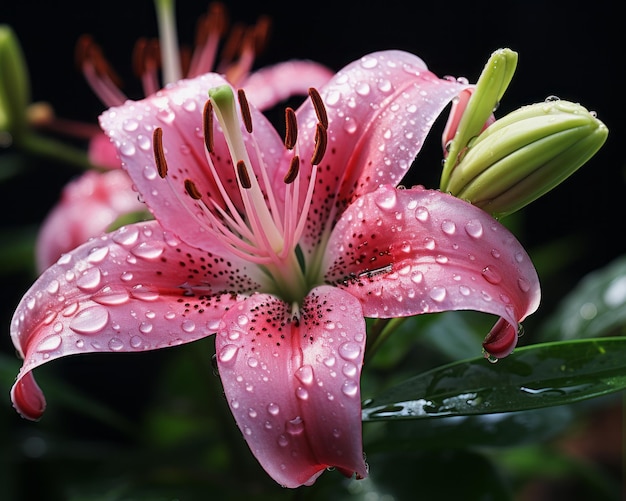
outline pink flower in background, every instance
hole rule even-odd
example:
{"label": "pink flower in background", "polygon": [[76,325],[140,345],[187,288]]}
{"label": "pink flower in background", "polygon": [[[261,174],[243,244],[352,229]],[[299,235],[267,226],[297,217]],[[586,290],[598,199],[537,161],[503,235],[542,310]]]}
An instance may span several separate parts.
{"label": "pink flower in background", "polygon": [[91,171],[70,182],[63,190],[60,201],[47,216],[38,235],[36,247],[36,260],[37,268],[42,271],[49,267],[64,253],[85,242],[95,235],[99,235],[122,215],[134,212],[141,212],[146,210],[145,204],[139,201],[137,194],[132,188],[132,182],[124,171],[118,169],[102,173]]}
{"label": "pink flower in background", "polygon": [[61,258],[38,279],[19,304],[11,325],[12,340],[25,361],[11,394],[15,406],[24,417],[38,419],[46,404],[31,371],[43,363],[68,355],[98,351],[138,352],[186,343],[214,334],[218,367],[227,400],[245,440],[264,469],[281,485],[292,487],[312,483],[329,466],[348,476],[364,477],[368,474],[362,451],[360,381],[366,337],[365,317],[398,317],[450,310],[472,309],[500,317],[483,345],[494,356],[505,356],[516,344],[518,324],[539,306],[539,281],[530,259],[514,236],[487,213],[445,193],[420,187],[397,189],[439,113],[468,85],[436,77],[418,57],[397,50],[369,54],[343,69],[297,110],[286,110],[287,131],[283,140],[258,109],[247,104],[244,93],[233,92],[222,75],[208,74],[172,85],[146,99],[108,110],[100,122],[114,143],[127,172],[156,220],[131,225],[94,239]]}

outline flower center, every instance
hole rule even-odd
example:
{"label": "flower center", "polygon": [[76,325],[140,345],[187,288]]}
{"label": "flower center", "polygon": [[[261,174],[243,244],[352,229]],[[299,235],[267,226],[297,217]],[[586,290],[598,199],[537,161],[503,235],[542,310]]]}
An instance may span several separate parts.
{"label": "flower center", "polygon": [[[297,125],[295,112],[290,108],[286,108],[286,131],[284,145],[292,154],[281,185],[273,185],[271,175],[280,166],[267,164],[267,160],[278,162],[284,157],[273,155],[265,156],[253,133],[252,116],[243,89],[237,92],[237,100],[230,86],[224,85],[210,90],[208,100],[203,111],[203,124],[205,151],[209,174],[221,197],[220,202],[197,187],[205,185],[206,180],[188,178],[183,181],[186,193],[206,217],[207,224],[205,229],[210,236],[217,239],[236,255],[259,266],[265,273],[267,280],[262,285],[263,291],[275,294],[287,302],[300,304],[310,289],[321,282],[321,277],[307,271],[299,253],[298,242],[305,228],[316,179],[317,167],[324,155],[327,141],[327,120],[322,101],[315,89],[308,91],[319,118],[317,126],[314,152],[310,161],[312,165],[310,176],[304,175],[300,168],[300,158],[297,145]],[[230,173],[216,167],[213,118],[217,119],[225,138],[231,160],[229,164]],[[167,179],[167,166],[162,141],[162,129],[156,128],[153,136],[156,165],[160,176]],[[229,189],[228,179],[235,177],[237,190]]]}

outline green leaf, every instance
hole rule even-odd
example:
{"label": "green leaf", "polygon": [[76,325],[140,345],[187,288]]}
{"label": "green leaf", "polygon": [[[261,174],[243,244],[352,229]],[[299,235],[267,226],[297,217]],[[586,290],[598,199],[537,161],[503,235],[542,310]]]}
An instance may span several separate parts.
{"label": "green leaf", "polygon": [[623,390],[626,386],[626,337],[615,337],[548,343],[521,348],[496,364],[491,364],[481,357],[445,365],[417,376],[386,390],[363,404],[362,419],[366,421],[488,414],[517,411],[567,404]]}
{"label": "green leaf", "polygon": [[626,324],[626,256],[617,259],[606,267],[587,275],[579,284],[562,302],[555,315],[546,323],[542,333],[542,339],[551,340],[560,339],[565,340],[605,336],[618,333],[623,335]]}

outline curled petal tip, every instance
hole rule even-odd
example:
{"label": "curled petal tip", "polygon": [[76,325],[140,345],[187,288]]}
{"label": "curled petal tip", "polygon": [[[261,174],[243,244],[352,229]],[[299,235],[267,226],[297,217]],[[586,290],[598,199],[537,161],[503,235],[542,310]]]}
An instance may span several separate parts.
{"label": "curled petal tip", "polygon": [[518,338],[517,329],[503,318],[500,318],[486,337],[483,343],[483,348],[485,353],[485,357],[489,359],[498,359],[503,358],[512,353],[517,343]]}
{"label": "curled petal tip", "polygon": [[42,392],[35,380],[31,372],[28,372],[17,380],[11,391],[11,397],[15,408],[20,415],[27,419],[35,421],[40,419],[46,407],[46,402]]}

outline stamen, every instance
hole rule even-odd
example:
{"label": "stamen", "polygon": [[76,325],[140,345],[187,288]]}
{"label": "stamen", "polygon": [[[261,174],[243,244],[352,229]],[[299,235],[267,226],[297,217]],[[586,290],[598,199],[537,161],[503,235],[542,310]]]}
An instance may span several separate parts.
{"label": "stamen", "polygon": [[213,107],[211,101],[207,100],[204,106],[203,113],[203,135],[205,143],[206,148],[209,153],[214,153],[213,123]]}
{"label": "stamen", "polygon": [[285,117],[286,129],[285,138],[284,142],[285,146],[288,150],[292,150],[296,144],[298,131],[297,126],[297,121],[296,117],[295,112],[290,106],[285,109]]}
{"label": "stamen", "polygon": [[294,182],[298,175],[299,171],[299,158],[296,154],[291,160],[288,171],[285,175],[283,180],[285,184],[290,184]]}
{"label": "stamen", "polygon": [[240,160],[237,164],[237,172],[239,179],[240,184],[242,188],[246,189],[250,189],[252,185],[250,179],[247,168],[244,161]]}
{"label": "stamen", "polygon": [[243,89],[238,89],[237,93],[240,106],[241,110],[242,119],[248,133],[252,133],[253,129],[252,124],[252,119],[250,110],[246,95]]}
{"label": "stamen", "polygon": [[198,200],[202,198],[202,195],[198,189],[193,181],[189,179],[185,179],[184,184],[186,192],[195,200]]}
{"label": "stamen", "polygon": [[154,129],[153,136],[153,148],[154,156],[158,173],[161,178],[165,178],[167,176],[168,168],[164,151],[162,138],[163,134],[162,128],[158,127]]}
{"label": "stamen", "polygon": [[326,150],[327,144],[327,131],[323,124],[318,123],[316,128],[315,143],[315,148],[311,160],[311,165],[318,165],[322,160]]}
{"label": "stamen", "polygon": [[258,54],[262,52],[265,48],[268,42],[269,38],[269,34],[271,26],[271,19],[267,16],[261,16],[254,27],[254,31],[255,45],[254,44],[255,53]]}
{"label": "stamen", "polygon": [[309,90],[309,95],[312,101],[318,120],[326,130],[328,127],[328,119],[326,110],[322,99],[319,93],[315,88],[311,87]]}

